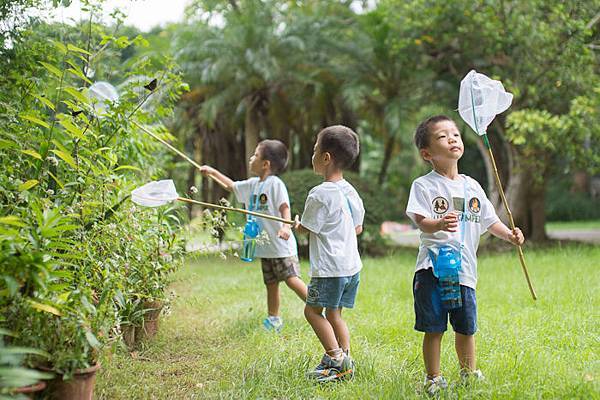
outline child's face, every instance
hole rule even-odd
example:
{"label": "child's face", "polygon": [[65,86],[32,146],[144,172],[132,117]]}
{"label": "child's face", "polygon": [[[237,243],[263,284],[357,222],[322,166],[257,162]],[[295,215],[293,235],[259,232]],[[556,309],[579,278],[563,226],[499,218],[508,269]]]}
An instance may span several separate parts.
{"label": "child's face", "polygon": [[319,139],[315,144],[312,159],[312,164],[314,172],[318,175],[324,175],[328,162],[330,156],[329,153],[323,153],[320,148]]}
{"label": "child's face", "polygon": [[268,161],[263,160],[261,152],[260,145],[256,147],[254,154],[250,157],[249,164],[249,168],[252,173],[256,175],[261,175],[264,171],[267,166],[268,168]]}
{"label": "child's face", "polygon": [[423,158],[427,161],[440,163],[457,162],[462,156],[464,152],[464,147],[460,133],[454,122],[446,120],[438,122],[430,127],[429,147],[420,150]]}

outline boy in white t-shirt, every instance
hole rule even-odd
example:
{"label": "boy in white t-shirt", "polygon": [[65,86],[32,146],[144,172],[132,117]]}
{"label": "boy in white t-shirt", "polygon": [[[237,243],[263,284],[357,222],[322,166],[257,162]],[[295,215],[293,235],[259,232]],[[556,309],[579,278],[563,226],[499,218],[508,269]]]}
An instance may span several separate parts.
{"label": "boy in white t-shirt", "polygon": [[318,134],[312,158],[314,173],[324,176],[325,182],[311,189],[307,198],[301,221],[297,221],[295,228],[299,232],[309,232],[310,272],[311,277],[305,309],[305,316],[325,349],[321,362],[309,375],[322,383],[352,377],[354,373],[354,364],[349,356],[350,338],[348,327],[342,317],[342,308],[353,308],[359,282],[362,265],[358,249],[356,236],[362,232],[362,226],[365,212],[362,201],[356,190],[343,177],[343,170],[353,164],[359,153],[359,137],[349,128],[339,125],[325,128]]}
{"label": "boy in white t-shirt", "polygon": [[[210,177],[229,191],[233,191],[238,201],[243,202],[248,209],[262,213],[279,216],[287,220],[291,219],[290,203],[288,193],[284,183],[277,175],[285,169],[288,159],[288,152],[286,146],[278,140],[263,140],[257,146],[254,153],[249,162],[249,171],[259,176],[241,181],[234,181],[217,170],[208,166],[202,166],[200,172],[204,175]],[[283,325],[283,321],[279,314],[280,297],[279,292],[279,283],[283,281],[305,302],[307,289],[300,276],[296,239],[291,232],[290,226],[276,221],[258,218],[258,221],[270,240],[266,243],[258,243],[256,247],[255,256],[261,259],[263,278],[267,291],[268,316],[263,320],[263,325],[267,330],[280,331]]]}
{"label": "boy in white t-shirt", "polygon": [[[455,333],[455,346],[461,369],[461,378],[465,381],[472,379],[483,380],[482,372],[476,369],[475,344],[474,335],[477,329],[477,312],[475,291],[477,280],[477,262],[476,253],[480,237],[486,230],[495,236],[517,245],[524,243],[524,236],[518,227],[513,232],[499,220],[491,203],[477,181],[458,172],[458,161],[463,154],[464,148],[460,133],[456,125],[449,117],[438,115],[427,119],[418,126],[415,135],[415,143],[423,159],[431,163],[434,170],[412,182],[406,213],[421,230],[421,240],[413,285],[414,305],[416,318],[415,329],[424,333],[423,354],[426,371],[424,389],[430,395],[447,388],[447,383],[440,371],[441,339],[447,328],[448,317]],[[441,271],[439,252],[441,248],[455,250],[460,263],[454,290],[459,304],[443,303],[445,295],[443,281],[439,278]]]}

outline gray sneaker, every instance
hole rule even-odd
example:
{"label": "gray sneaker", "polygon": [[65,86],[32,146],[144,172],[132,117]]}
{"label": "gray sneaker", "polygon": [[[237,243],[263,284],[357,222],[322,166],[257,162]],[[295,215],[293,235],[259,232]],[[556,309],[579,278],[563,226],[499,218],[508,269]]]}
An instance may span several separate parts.
{"label": "gray sneaker", "polygon": [[350,357],[344,354],[341,360],[335,360],[328,355],[324,354],[319,365],[313,370],[308,372],[307,376],[322,383],[352,378],[354,374],[354,362]]}
{"label": "gray sneaker", "polygon": [[433,396],[438,395],[442,391],[448,389],[448,384],[445,378],[441,375],[433,378],[425,377],[423,385],[424,390],[428,395]]}
{"label": "gray sneaker", "polygon": [[479,369],[472,371],[464,369],[463,368],[460,372],[460,379],[463,384],[469,384],[475,382],[481,382],[485,381],[485,377]]}

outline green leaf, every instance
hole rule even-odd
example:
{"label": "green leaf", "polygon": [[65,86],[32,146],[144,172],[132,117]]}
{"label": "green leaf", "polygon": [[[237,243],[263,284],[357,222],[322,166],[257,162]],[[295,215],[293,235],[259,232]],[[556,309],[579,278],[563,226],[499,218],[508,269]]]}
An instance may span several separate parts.
{"label": "green leaf", "polygon": [[128,165],[123,165],[114,169],[114,171],[125,170],[130,170],[141,171],[141,169],[137,167]]}
{"label": "green leaf", "polygon": [[93,348],[98,349],[101,345],[94,334],[90,331],[86,331],[85,335],[88,342]]}
{"label": "green leaf", "polygon": [[62,189],[64,189],[65,186],[64,185],[51,171],[48,171],[48,173],[61,188]]}
{"label": "green leaf", "polygon": [[63,151],[59,150],[50,150],[54,153],[68,164],[74,169],[77,169],[77,166],[76,162],[71,155]]}
{"label": "green leaf", "polygon": [[38,310],[40,311],[44,311],[53,314],[57,316],[61,316],[61,314],[59,310],[52,306],[34,301],[33,300],[29,300],[29,302],[33,308]]}
{"label": "green leaf", "polygon": [[65,87],[64,90],[74,98],[84,104],[89,104],[89,99],[83,94],[79,91],[73,87]]}
{"label": "green leaf", "polygon": [[70,51],[78,52],[83,54],[90,55],[92,54],[86,50],[80,48],[71,44],[67,44],[67,49]]}
{"label": "green leaf", "polygon": [[78,77],[86,82],[90,84],[92,84],[92,82],[80,71],[73,68],[68,68],[67,71]]}
{"label": "green leaf", "polygon": [[66,54],[67,52],[67,47],[62,43],[57,41],[51,40],[51,41],[62,54]]}
{"label": "green leaf", "polygon": [[17,144],[12,141],[1,139],[0,140],[0,149],[13,148],[19,147],[17,145]]}
{"label": "green leaf", "polygon": [[26,225],[25,223],[21,222],[20,218],[16,216],[11,215],[3,217],[0,217],[0,224],[10,225],[20,227],[25,227]]}
{"label": "green leaf", "polygon": [[22,153],[29,155],[37,159],[42,160],[42,158],[40,154],[34,150],[29,149],[27,150],[21,150]]}
{"label": "green leaf", "polygon": [[33,115],[29,114],[20,114],[20,118],[24,119],[39,125],[48,129],[50,128],[50,125],[48,124],[44,121]]}
{"label": "green leaf", "polygon": [[55,107],[53,103],[48,99],[46,97],[34,94],[32,96],[41,102],[49,108],[54,111],[55,109]]}
{"label": "green leaf", "polygon": [[31,189],[33,187],[39,183],[39,181],[35,179],[31,179],[33,180],[29,180],[21,184],[18,188],[19,191],[23,191]]}
{"label": "green leaf", "polygon": [[85,140],[86,138],[83,134],[83,130],[78,127],[69,120],[70,119],[65,118],[61,118],[60,120],[59,118],[59,124],[65,128],[68,133],[69,133],[73,136],[81,140]]}
{"label": "green leaf", "polygon": [[40,61],[39,63],[47,70],[52,74],[60,78],[62,77],[62,71],[56,67],[50,64],[43,62]]}

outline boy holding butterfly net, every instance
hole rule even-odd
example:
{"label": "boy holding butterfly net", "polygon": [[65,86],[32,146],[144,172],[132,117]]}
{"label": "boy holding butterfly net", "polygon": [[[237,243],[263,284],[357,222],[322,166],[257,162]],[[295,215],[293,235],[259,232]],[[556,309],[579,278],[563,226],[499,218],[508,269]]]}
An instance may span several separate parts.
{"label": "boy holding butterfly net", "polygon": [[447,328],[448,317],[455,333],[455,346],[461,369],[461,378],[465,381],[473,378],[479,380],[484,379],[481,371],[476,369],[475,346],[474,335],[477,329],[477,309],[475,291],[477,280],[477,262],[476,253],[480,237],[486,230],[495,236],[519,246],[525,241],[519,227],[512,231],[499,220],[491,203],[477,181],[458,172],[458,162],[464,151],[461,135],[455,123],[447,116],[439,115],[428,118],[418,126],[415,135],[415,143],[422,158],[432,164],[433,171],[414,180],[411,188],[406,213],[421,229],[420,244],[413,284],[414,306],[416,319],[415,330],[424,332],[423,355],[426,371],[424,389],[431,396],[448,387],[440,371],[441,339]]}
{"label": "boy holding butterfly net", "polygon": [[[244,203],[248,210],[282,217],[287,220],[291,219],[290,203],[288,194],[285,184],[277,175],[285,169],[288,159],[288,152],[286,146],[278,140],[263,140],[257,146],[253,155],[249,161],[249,171],[258,176],[242,181],[234,181],[217,170],[209,166],[201,166],[200,173],[213,179],[227,190],[234,193],[238,201]],[[268,316],[263,320],[263,325],[267,330],[279,332],[282,328],[283,321],[279,314],[280,297],[279,292],[279,283],[284,281],[289,288],[293,290],[300,299],[306,300],[307,290],[306,286],[299,276],[300,274],[296,240],[289,226],[280,222],[258,218],[257,222],[259,228],[265,231],[269,239],[267,243],[256,243],[255,256],[261,259],[263,278],[267,291]]]}

